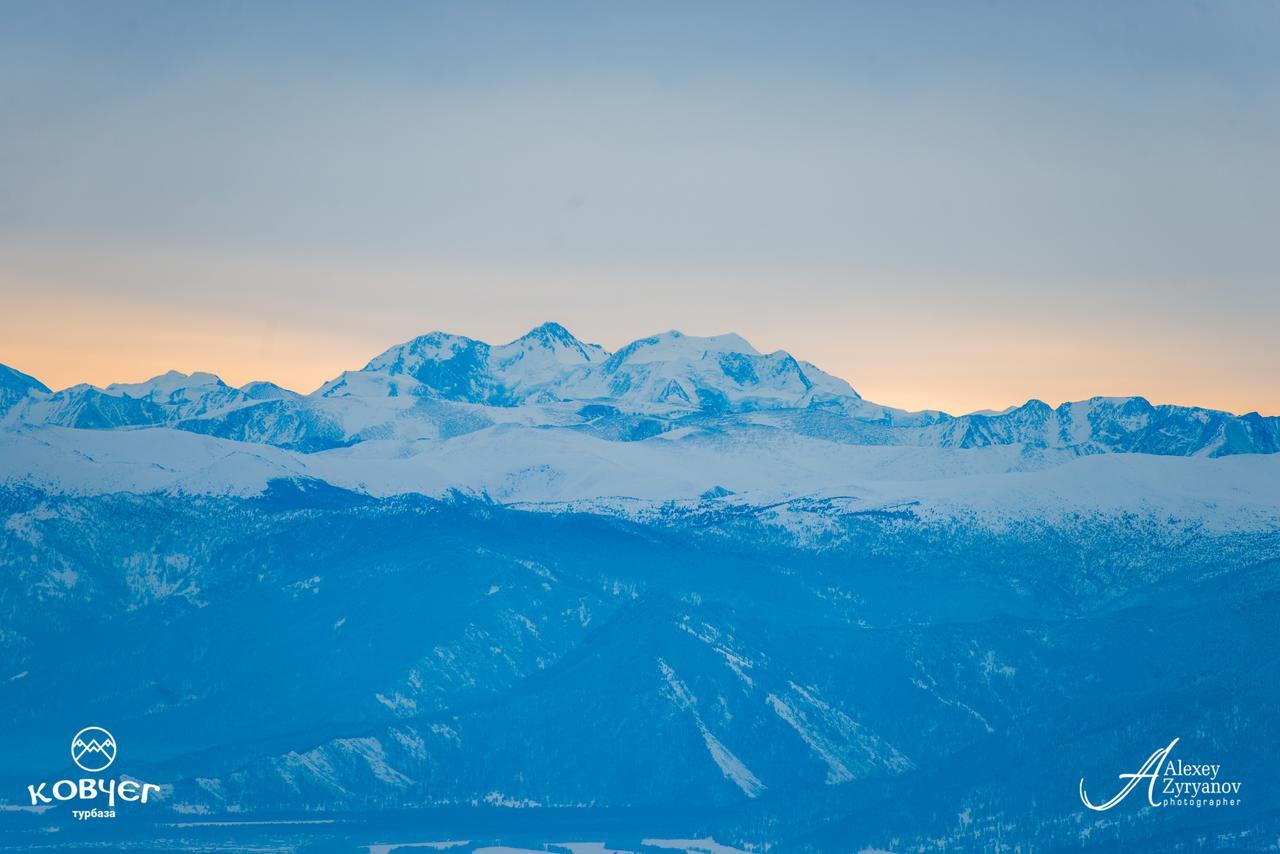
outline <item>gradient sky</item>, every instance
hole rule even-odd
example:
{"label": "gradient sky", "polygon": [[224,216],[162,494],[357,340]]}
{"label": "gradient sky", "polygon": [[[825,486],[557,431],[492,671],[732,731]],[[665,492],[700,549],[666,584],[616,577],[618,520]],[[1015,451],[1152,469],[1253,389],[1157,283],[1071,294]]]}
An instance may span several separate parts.
{"label": "gradient sky", "polygon": [[216,371],[231,383],[268,378],[305,392],[399,341],[438,328],[503,342],[548,319],[609,348],[666,328],[704,335],[736,330],[762,350],[784,348],[840,376],[877,403],[957,411],[1112,394],[1280,414],[1280,4],[1272,2],[468,3],[37,3],[0,4],[0,360],[56,386],[142,379],[167,369]]}

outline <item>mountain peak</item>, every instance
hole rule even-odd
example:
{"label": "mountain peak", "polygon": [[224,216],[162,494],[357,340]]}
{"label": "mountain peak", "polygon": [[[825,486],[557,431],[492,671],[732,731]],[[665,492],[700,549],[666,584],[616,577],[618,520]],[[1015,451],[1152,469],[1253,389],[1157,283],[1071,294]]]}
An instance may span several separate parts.
{"label": "mountain peak", "polygon": [[452,359],[461,352],[481,347],[487,350],[489,345],[464,336],[435,330],[389,348],[369,361],[362,371],[380,371],[392,374],[412,374],[425,362],[437,362]]}
{"label": "mountain peak", "polygon": [[113,383],[105,388],[106,393],[139,398],[166,397],[182,390],[200,387],[208,387],[223,388],[226,384],[217,376],[208,372],[198,371],[188,374],[175,370],[170,370],[164,373],[138,383]]}
{"label": "mountain peak", "polygon": [[[407,375],[422,385],[411,393],[458,401],[504,406],[521,402],[540,389],[580,367],[604,361],[609,354],[597,345],[583,343],[559,323],[547,322],[509,343],[497,346],[463,336],[437,331],[431,332],[389,349],[366,364],[361,373],[376,373],[390,376]],[[321,388],[323,394],[332,394],[337,387],[334,381]],[[349,376],[341,386],[348,389],[353,387]],[[383,388],[385,384],[364,384],[360,387]]]}
{"label": "mountain peak", "polygon": [[0,364],[0,390],[9,391],[25,394],[32,390],[50,394],[50,389],[34,377],[17,370],[6,365]]}
{"label": "mountain peak", "polygon": [[606,369],[615,369],[623,363],[638,364],[668,361],[695,361],[723,354],[739,354],[747,356],[760,356],[760,352],[738,334],[730,333],[713,336],[690,336],[675,329],[635,341],[613,354]]}
{"label": "mountain peak", "polygon": [[34,392],[40,394],[50,394],[50,389],[38,380],[31,376],[4,365],[0,363],[0,417],[19,402],[27,398]]}
{"label": "mountain peak", "polygon": [[615,353],[601,368],[594,384],[585,384],[600,398],[616,398],[644,408],[656,404],[663,408],[690,409],[712,412],[738,410],[843,406],[860,400],[847,383],[827,375],[807,363],[802,364],[783,350],[763,355],[740,335],[730,333],[712,336],[695,336],[672,330],[632,342]]}
{"label": "mountain peak", "polygon": [[563,326],[553,321],[542,324],[509,344],[493,348],[492,354],[495,367],[501,371],[508,371],[519,365],[522,376],[509,378],[518,386],[555,380],[554,372],[603,361],[610,355],[598,345],[587,344],[578,339]]}
{"label": "mountain peak", "polygon": [[532,329],[517,341],[531,340],[546,344],[559,344],[571,346],[579,344],[579,340],[562,325],[553,321],[547,321]]}

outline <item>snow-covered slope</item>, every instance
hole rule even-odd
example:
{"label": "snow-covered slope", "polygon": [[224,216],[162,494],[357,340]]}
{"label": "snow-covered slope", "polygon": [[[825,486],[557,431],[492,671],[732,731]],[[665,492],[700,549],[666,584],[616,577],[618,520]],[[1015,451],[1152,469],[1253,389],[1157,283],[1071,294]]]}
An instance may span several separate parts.
{"label": "snow-covered slope", "polygon": [[508,344],[495,347],[481,341],[441,332],[433,332],[392,348],[373,359],[355,376],[349,373],[321,388],[322,396],[340,394],[375,394],[382,388],[389,395],[412,394],[493,406],[510,406],[530,400],[541,391],[555,385],[578,368],[603,362],[608,354],[598,345],[581,343],[561,325],[547,322]]}
{"label": "snow-covered slope", "polygon": [[48,394],[50,390],[35,378],[6,366],[0,364],[0,418],[16,404],[25,400],[33,394]]}
{"label": "snow-covered slope", "polygon": [[206,372],[196,372],[189,375],[176,371],[171,371],[141,383],[118,383],[107,386],[105,392],[109,395],[126,397],[147,402],[160,407],[169,415],[183,418],[202,415],[250,400],[248,395],[228,386],[219,377]]}
{"label": "snow-covered slope", "polygon": [[458,492],[485,500],[548,512],[597,512],[648,520],[672,514],[729,512],[735,508],[775,508],[774,521],[790,529],[810,528],[817,517],[910,508],[914,514],[937,518],[966,518],[980,526],[997,527],[1021,520],[1055,520],[1085,514],[1171,520],[1222,530],[1270,530],[1280,527],[1280,455],[1236,455],[1215,459],[1128,454],[1078,456],[1060,450],[1030,454],[1012,445],[972,448],[849,445],[764,429],[731,437],[702,432],[667,434],[642,442],[615,442],[574,430],[530,428],[509,424],[489,427],[443,441],[371,440],[347,447],[307,453],[160,428],[98,432],[57,427],[0,433],[0,484],[82,495],[119,492],[250,496],[265,493],[276,480],[317,481],[377,497],[411,494],[443,496]]}
{"label": "snow-covered slope", "polygon": [[[762,355],[740,337],[733,334],[701,338],[673,331],[630,343],[597,368],[572,375],[561,387],[566,396],[580,400],[602,400],[632,411],[692,411],[719,412],[763,408],[805,408],[813,398],[814,383],[795,359],[785,352]],[[828,391],[826,395],[857,401],[859,396],[847,384],[812,369]]]}

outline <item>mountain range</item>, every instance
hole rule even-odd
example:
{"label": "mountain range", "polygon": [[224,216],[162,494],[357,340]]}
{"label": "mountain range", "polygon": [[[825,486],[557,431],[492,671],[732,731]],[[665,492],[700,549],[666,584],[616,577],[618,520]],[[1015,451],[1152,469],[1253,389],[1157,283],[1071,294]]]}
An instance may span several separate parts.
{"label": "mountain range", "polygon": [[[1113,397],[965,415],[897,410],[863,400],[849,384],[783,352],[761,354],[738,336],[653,335],[610,353],[549,323],[504,346],[435,332],[394,347],[304,396],[262,381],[233,389],[211,374],[167,373],[142,383],[52,390],[14,369],[0,367],[0,843],[36,848],[372,850],[396,841],[438,847],[446,840],[541,849],[553,839],[597,839],[598,847],[556,844],[549,851],[647,851],[670,847],[659,838],[714,839],[683,850],[1170,850],[1189,837],[1205,848],[1266,849],[1280,833],[1266,743],[1280,721],[1274,650],[1280,633],[1280,419]],[[67,740],[87,724],[108,728],[120,749],[113,769],[163,786],[155,807],[107,826],[21,809],[28,782],[71,774]],[[1101,789],[1177,736],[1189,762],[1215,762],[1246,787],[1242,809],[1147,809],[1135,802],[1095,816],[1078,799],[1081,776]]]}
{"label": "mountain range", "polygon": [[854,443],[968,448],[1002,445],[1068,449],[1077,454],[1120,452],[1213,456],[1280,451],[1280,416],[1238,415],[1197,407],[1153,405],[1141,397],[1098,397],[1053,408],[1036,399],[1000,412],[951,416],[939,411],[908,412],[865,401],[848,383],[782,351],[763,355],[736,334],[697,338],[674,331],[638,340],[614,352],[578,340],[561,325],[549,322],[502,346],[435,331],[389,349],[358,370],[345,372],[305,396],[264,381],[233,389],[213,374],[168,372],[141,383],[115,383],[102,389],[82,384],[53,393],[36,379],[0,365],[0,414],[7,429],[47,425],[95,429],[156,426],[309,452],[384,438],[445,438],[503,423],[576,428],[618,440],[635,440],[686,427],[705,430],[714,423],[749,424],[753,413],[781,413],[791,417],[775,424],[795,432]]}
{"label": "mountain range", "polygon": [[[932,450],[1003,448],[995,467],[959,455],[934,456],[932,469],[982,472],[1037,469],[1088,455],[1126,453],[1212,458],[1240,454],[1270,454],[1280,450],[1280,418],[1151,403],[1140,397],[1098,398],[1052,407],[1036,399],[1000,412],[953,416],[937,411],[909,412],[865,401],[848,383],[782,351],[763,355],[736,334],[697,338],[672,331],[636,341],[614,352],[580,341],[559,324],[548,323],[501,347],[436,331],[388,349],[358,370],[345,372],[306,396],[264,381],[233,388],[210,373],[166,373],[140,383],[116,383],[103,388],[80,385],[54,392],[30,376],[0,366],[0,434],[12,449],[2,473],[11,480],[49,475],[47,448],[60,442],[88,443],[101,461],[119,457],[113,477],[121,478],[141,429],[149,446],[173,446],[171,485],[203,489],[180,462],[185,456],[207,474],[213,457],[228,456],[230,447],[182,440],[188,434],[292,452],[300,456],[256,458],[289,477],[306,469],[356,488],[352,478],[322,473],[343,458],[389,470],[388,462],[422,455],[446,457],[445,446],[474,460],[474,467],[451,458],[445,474],[417,482],[398,473],[366,483],[371,490],[439,493],[452,487],[512,500],[549,500],[634,495],[674,499],[695,497],[709,490],[750,491],[759,485],[740,474],[738,483],[691,483],[687,463],[668,458],[694,456],[704,462],[758,448],[763,456],[800,455],[823,475],[782,491],[839,483],[843,468],[822,463],[863,447]],[[584,457],[597,459],[595,489],[532,488],[533,481],[584,476]],[[51,428],[102,431],[111,437],[58,437]],[[220,489],[257,489],[265,480],[237,484],[231,474],[217,481]],[[134,488],[164,484],[143,473]],[[646,473],[646,489],[633,483],[636,472]],[[611,485],[609,470],[623,472]]]}

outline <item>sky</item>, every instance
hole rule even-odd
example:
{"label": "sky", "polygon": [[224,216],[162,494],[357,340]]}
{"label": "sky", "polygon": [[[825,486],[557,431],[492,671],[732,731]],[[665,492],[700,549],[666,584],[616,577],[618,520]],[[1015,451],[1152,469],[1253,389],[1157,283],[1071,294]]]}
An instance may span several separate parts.
{"label": "sky", "polygon": [[17,3],[0,0],[0,360],[55,387],[140,380],[169,369],[213,371],[234,384],[265,378],[304,392],[410,337],[438,328],[501,344],[550,319],[611,350],[653,332],[740,333],[762,351],[784,349],[848,380],[866,398],[889,405],[963,412],[1043,399],[1053,404],[1105,394],[1280,415],[1280,4],[1269,2],[723,2]]}

